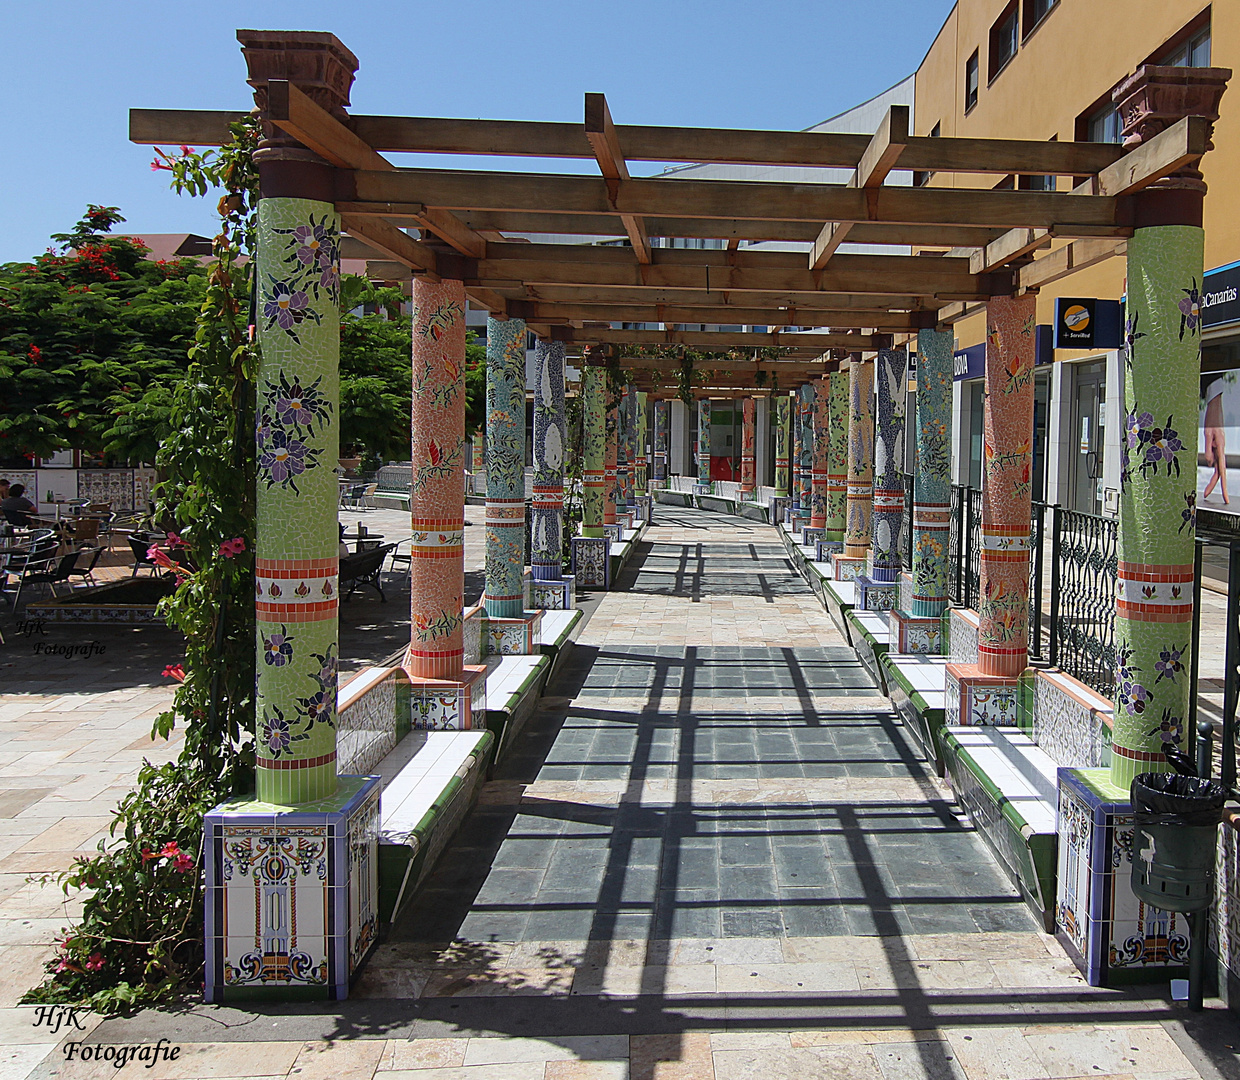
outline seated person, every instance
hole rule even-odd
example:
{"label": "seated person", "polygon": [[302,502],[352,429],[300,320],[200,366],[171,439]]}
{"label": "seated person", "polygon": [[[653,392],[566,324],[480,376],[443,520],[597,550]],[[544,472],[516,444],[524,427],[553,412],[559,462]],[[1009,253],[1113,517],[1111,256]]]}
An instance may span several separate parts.
{"label": "seated person", "polygon": [[25,497],[25,486],[19,483],[11,485],[8,497],[0,502],[0,510],[8,524],[24,527],[30,526],[30,514],[37,510],[37,506]]}

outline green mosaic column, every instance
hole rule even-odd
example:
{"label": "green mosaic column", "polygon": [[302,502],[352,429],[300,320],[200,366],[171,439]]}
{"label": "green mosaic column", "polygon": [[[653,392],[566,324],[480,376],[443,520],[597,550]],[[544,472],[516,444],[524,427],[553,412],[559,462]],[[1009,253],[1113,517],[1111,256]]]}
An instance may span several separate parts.
{"label": "green mosaic column", "polygon": [[582,536],[603,537],[605,473],[605,373],[603,368],[586,363],[582,373],[584,445],[583,462],[583,519]]}
{"label": "green mosaic column", "polygon": [[845,555],[850,558],[866,558],[871,546],[871,518],[874,466],[874,417],[873,412],[874,364],[853,358],[849,370],[848,474],[846,500]]}
{"label": "green mosaic column", "polygon": [[798,464],[798,484],[800,492],[799,515],[802,526],[811,524],[813,504],[813,463],[814,445],[813,414],[815,395],[812,384],[805,383],[798,390],[798,413],[801,435],[799,444],[800,450]]}
{"label": "green mosaic column", "polygon": [[339,220],[332,203],[277,196],[260,200],[257,253],[259,368],[256,381],[257,484],[256,489],[256,641],[257,799],[280,806],[329,798],[336,790],[338,529],[339,291]]}
{"label": "green mosaic column", "polygon": [[485,589],[484,602],[488,615],[497,618],[521,618],[524,609],[523,588],[525,523],[525,409],[526,325],[524,319],[497,320],[489,317],[487,327],[487,359],[486,382],[487,471]]}
{"label": "green mosaic column", "polygon": [[953,332],[922,329],[918,335],[916,418],[917,459],[914,488],[912,569],[913,595],[910,614],[919,618],[938,618],[948,605],[948,563],[950,532],[950,467],[952,426]]}
{"label": "green mosaic column", "polygon": [[711,481],[711,403],[709,398],[700,398],[698,404],[698,484],[709,485]]}
{"label": "green mosaic column", "polygon": [[637,418],[636,428],[637,436],[635,492],[639,496],[648,495],[648,435],[647,396],[645,392],[637,391],[636,396]]}
{"label": "green mosaic column", "polygon": [[605,443],[604,450],[603,524],[608,525],[615,525],[617,521],[617,504],[620,500],[618,489],[619,403],[618,398],[613,396],[609,386],[606,392],[606,408],[604,416]]}
{"label": "green mosaic column", "polygon": [[630,389],[626,386],[618,395],[615,405],[616,426],[615,501],[617,513],[622,514],[631,508],[631,491],[633,463],[631,453],[632,438],[631,425]]}
{"label": "green mosaic column", "polygon": [[777,497],[786,497],[789,493],[789,462],[790,456],[789,433],[789,400],[787,394],[776,394],[774,398],[775,412],[775,493]]}
{"label": "green mosaic column", "polygon": [[1167,770],[1162,750],[1166,745],[1191,751],[1192,733],[1185,730],[1192,671],[1189,667],[1197,478],[1200,329],[1199,301],[1204,262],[1204,232],[1196,225],[1162,225],[1137,229],[1128,243],[1127,268],[1125,423],[1121,452],[1121,486],[1118,545],[1118,590],[1115,628],[1116,676],[1111,778],[1125,789],[1138,772]]}
{"label": "green mosaic column", "polygon": [[828,398],[827,498],[826,519],[823,539],[834,544],[843,545],[847,515],[848,470],[849,376],[847,372],[835,371],[825,376]]}

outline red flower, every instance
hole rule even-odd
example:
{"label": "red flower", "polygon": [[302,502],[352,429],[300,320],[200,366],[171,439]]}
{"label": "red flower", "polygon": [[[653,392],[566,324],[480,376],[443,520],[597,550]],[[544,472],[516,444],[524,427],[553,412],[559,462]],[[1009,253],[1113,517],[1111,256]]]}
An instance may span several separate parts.
{"label": "red flower", "polygon": [[168,841],[159,853],[161,857],[174,858],[180,855],[181,853],[178,843],[175,841]]}
{"label": "red flower", "polygon": [[85,964],[87,971],[95,972],[101,970],[105,965],[105,961],[100,953],[94,952]]}
{"label": "red flower", "polygon": [[169,677],[175,679],[179,682],[184,682],[186,678],[182,665],[170,665],[165,668],[161,674],[165,677]]}
{"label": "red flower", "polygon": [[231,558],[242,553],[246,550],[246,545],[243,537],[238,537],[224,541],[219,547],[219,554],[225,558]]}
{"label": "red flower", "polygon": [[174,532],[169,532],[167,536],[167,547],[170,549],[180,547],[187,547],[186,543],[182,540],[178,534]]}
{"label": "red flower", "polygon": [[61,959],[53,970],[55,973],[59,973],[69,971],[74,971],[79,970],[66,959]]}
{"label": "red flower", "polygon": [[177,872],[184,873],[193,869],[194,863],[194,858],[187,853],[182,853],[176,857],[173,863],[173,867]]}
{"label": "red flower", "polygon": [[152,860],[158,859],[160,855],[149,850],[151,849],[143,847],[142,852],[142,858],[143,864]]}

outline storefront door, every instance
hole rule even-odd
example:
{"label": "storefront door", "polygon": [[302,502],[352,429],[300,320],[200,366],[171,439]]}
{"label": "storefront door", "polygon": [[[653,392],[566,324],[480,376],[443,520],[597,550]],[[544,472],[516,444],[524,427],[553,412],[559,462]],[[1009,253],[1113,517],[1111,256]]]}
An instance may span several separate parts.
{"label": "storefront door", "polygon": [[1101,514],[1103,505],[1103,461],[1106,442],[1105,417],[1106,395],[1106,373],[1104,360],[1076,365],[1075,372],[1076,389],[1070,451],[1074,462],[1071,474],[1070,500],[1072,508],[1086,513]]}

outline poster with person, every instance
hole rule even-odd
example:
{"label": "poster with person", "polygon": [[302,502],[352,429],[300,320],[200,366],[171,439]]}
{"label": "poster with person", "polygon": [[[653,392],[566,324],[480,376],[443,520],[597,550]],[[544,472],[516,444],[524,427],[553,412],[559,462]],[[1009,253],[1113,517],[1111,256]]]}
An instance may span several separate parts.
{"label": "poster with person", "polygon": [[1240,369],[1202,373],[1201,379],[1197,503],[1199,507],[1221,512],[1240,513]]}

